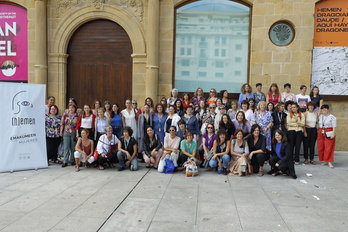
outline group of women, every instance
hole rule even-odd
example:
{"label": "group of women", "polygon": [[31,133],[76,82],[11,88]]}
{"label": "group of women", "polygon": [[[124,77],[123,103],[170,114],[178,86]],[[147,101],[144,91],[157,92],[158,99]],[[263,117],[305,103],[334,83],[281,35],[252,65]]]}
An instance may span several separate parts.
{"label": "group of women", "polygon": [[98,166],[102,170],[108,166],[112,167],[115,162],[119,162],[119,172],[127,167],[133,171],[138,169],[138,158],[143,160],[148,168],[153,167],[162,173],[166,164],[165,159],[171,160],[177,169],[189,159],[194,159],[199,166],[216,168],[218,173],[232,175],[245,175],[249,173],[257,173],[259,177],[264,175],[264,163],[269,160],[272,169],[267,173],[274,175],[281,173],[296,178],[294,165],[299,164],[300,143],[304,143],[304,164],[317,164],[314,160],[314,149],[317,137],[319,160],[332,167],[335,138],[336,118],[328,112],[329,106],[324,104],[317,87],[313,87],[310,96],[305,95],[306,86],[301,86],[299,95],[292,94],[290,83],[284,85],[284,92],[280,93],[276,82],[271,85],[267,94],[262,93],[262,83],[257,83],[256,87],[257,91],[253,93],[250,84],[243,84],[238,101],[230,101],[227,90],[220,91],[220,97],[213,87],[209,92],[209,96],[205,98],[202,88],[197,88],[192,99],[189,93],[185,93],[179,98],[177,89],[173,89],[170,98],[163,98],[155,105],[151,98],[146,99],[140,110],[135,100],[126,99],[125,108],[121,112],[119,104],[95,100],[91,106],[85,104],[79,113],[75,99],[69,99],[69,105],[62,116],[58,115],[59,109],[54,103],[54,97],[49,97],[47,102],[46,119],[47,151],[48,159],[55,163],[61,163],[57,158],[57,150],[61,136],[63,140],[64,159],[61,167],[65,167],[70,163],[76,166],[76,171],[80,171],[80,163],[87,167],[91,165]]}

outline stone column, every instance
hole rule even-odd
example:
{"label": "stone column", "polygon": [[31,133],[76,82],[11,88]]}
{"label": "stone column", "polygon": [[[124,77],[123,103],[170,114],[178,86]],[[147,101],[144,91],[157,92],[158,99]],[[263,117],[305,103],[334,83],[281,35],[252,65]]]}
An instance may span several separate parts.
{"label": "stone column", "polygon": [[55,96],[56,100],[56,104],[59,108],[60,109],[60,113],[64,112],[64,109],[66,109],[66,98],[67,80],[66,75],[67,77],[67,62],[68,54],[60,53],[50,53],[49,56],[49,66],[50,70],[49,83],[47,90],[49,94]]}
{"label": "stone column", "polygon": [[146,76],[146,84],[145,82],[146,90],[146,97],[151,97],[156,103],[158,99],[158,85],[159,63],[159,0],[148,0],[148,12],[146,35],[146,40],[147,46],[146,51],[147,55]]}
{"label": "stone column", "polygon": [[35,83],[40,84],[47,84],[47,29],[46,24],[47,20],[46,15],[46,0],[35,0],[35,50],[36,54],[35,63]]}

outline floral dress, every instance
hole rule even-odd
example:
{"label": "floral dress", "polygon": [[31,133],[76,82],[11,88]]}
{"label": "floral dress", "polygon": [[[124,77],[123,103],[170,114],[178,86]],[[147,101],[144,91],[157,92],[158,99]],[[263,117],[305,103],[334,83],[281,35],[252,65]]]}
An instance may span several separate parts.
{"label": "floral dress", "polygon": [[273,118],[270,112],[266,111],[262,114],[258,111],[256,112],[255,113],[255,118],[256,122],[261,128],[262,129],[261,134],[265,136],[266,138],[266,149],[270,151],[271,149],[271,129],[269,129],[265,132],[262,130],[266,129],[269,124],[269,123],[273,122]]}

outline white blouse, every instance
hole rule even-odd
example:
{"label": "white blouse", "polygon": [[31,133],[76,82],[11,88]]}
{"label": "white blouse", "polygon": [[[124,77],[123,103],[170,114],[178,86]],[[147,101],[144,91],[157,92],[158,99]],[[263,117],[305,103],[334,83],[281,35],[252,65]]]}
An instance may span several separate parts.
{"label": "white blouse", "polygon": [[332,128],[337,126],[337,122],[336,117],[331,114],[330,114],[326,116],[322,115],[319,116],[319,128]]}

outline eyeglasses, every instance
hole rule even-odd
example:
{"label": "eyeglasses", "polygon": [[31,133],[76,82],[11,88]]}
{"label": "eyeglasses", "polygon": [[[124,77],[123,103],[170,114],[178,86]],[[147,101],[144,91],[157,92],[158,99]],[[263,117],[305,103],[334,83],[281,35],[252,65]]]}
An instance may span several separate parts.
{"label": "eyeglasses", "polygon": [[210,107],[210,109],[215,109],[217,107]]}
{"label": "eyeglasses", "polygon": [[207,127],[207,129],[213,129],[213,127]]}
{"label": "eyeglasses", "polygon": [[175,130],[171,129],[170,128],[169,132],[175,132]]}

